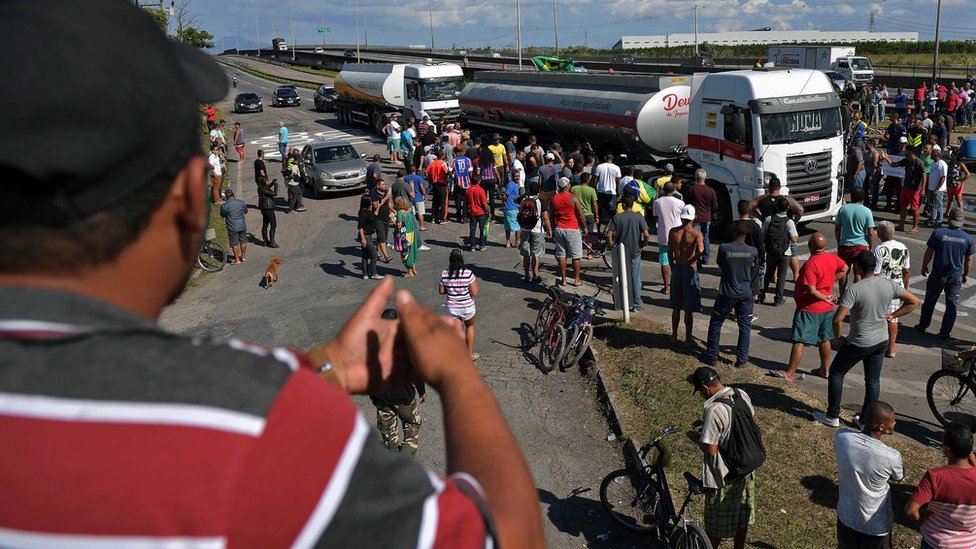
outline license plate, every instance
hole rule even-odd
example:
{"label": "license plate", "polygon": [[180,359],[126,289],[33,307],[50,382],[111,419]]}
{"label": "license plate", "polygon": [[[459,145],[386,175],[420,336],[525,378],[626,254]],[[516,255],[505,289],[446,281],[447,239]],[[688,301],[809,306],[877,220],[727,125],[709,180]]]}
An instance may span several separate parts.
{"label": "license plate", "polygon": [[820,200],[820,196],[819,194],[815,194],[813,195],[809,195],[805,197],[804,196],[803,202],[806,203],[816,202]]}

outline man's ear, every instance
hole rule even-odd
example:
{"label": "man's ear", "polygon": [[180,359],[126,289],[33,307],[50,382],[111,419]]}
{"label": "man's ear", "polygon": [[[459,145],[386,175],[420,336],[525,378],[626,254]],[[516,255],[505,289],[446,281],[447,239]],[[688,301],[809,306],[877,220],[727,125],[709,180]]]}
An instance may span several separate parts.
{"label": "man's ear", "polygon": [[207,163],[203,156],[198,155],[190,159],[175,180],[171,193],[171,198],[179,202],[180,210],[180,221],[184,230],[189,233],[197,234],[203,231],[208,224],[207,191],[208,182]]}

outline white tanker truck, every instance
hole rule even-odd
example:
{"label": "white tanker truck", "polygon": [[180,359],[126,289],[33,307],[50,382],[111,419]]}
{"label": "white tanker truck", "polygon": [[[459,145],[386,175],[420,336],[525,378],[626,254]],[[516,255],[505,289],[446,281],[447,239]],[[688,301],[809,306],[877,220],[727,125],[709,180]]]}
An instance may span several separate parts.
{"label": "white tanker truck", "polygon": [[564,143],[575,138],[588,141],[596,148],[632,154],[631,160],[649,160],[658,164],[665,159],[687,160],[686,165],[704,168],[708,174],[707,183],[717,191],[721,206],[714,219],[716,234],[724,235],[739,200],[750,200],[765,193],[768,181],[775,175],[788,193],[805,206],[805,220],[834,215],[841,205],[844,161],[840,100],[824,73],[808,70],[761,69],[692,75],[645,75],[552,73],[480,72],[461,94],[460,105],[467,124],[551,136]]}
{"label": "white tanker truck", "polygon": [[447,63],[429,63],[420,64],[368,64],[346,63],[335,79],[337,119],[345,125],[365,125],[377,134],[387,124],[390,114],[402,112],[405,117],[414,116],[419,122],[425,114],[435,121],[443,117],[453,122],[460,113],[458,97],[464,85],[463,71],[459,65]]}

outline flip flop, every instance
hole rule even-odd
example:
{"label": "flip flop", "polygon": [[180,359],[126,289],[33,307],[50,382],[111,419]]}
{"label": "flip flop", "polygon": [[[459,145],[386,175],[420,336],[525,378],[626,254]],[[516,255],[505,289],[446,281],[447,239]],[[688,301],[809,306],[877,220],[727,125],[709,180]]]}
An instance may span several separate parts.
{"label": "flip flop", "polygon": [[775,371],[770,371],[765,375],[772,377],[776,377],[788,381],[792,382],[793,380],[787,377],[786,372],[779,370],[773,370]]}
{"label": "flip flop", "polygon": [[474,361],[478,360],[480,358],[480,354],[476,353],[472,353],[471,356],[471,360]]}
{"label": "flip flop", "polygon": [[828,379],[828,377],[824,376],[821,375],[819,369],[812,369],[807,371],[806,370],[806,374],[823,379]]}
{"label": "flip flop", "polygon": [[575,287],[579,287],[583,286],[583,283],[581,281],[580,283],[574,282],[570,282],[569,285]]}

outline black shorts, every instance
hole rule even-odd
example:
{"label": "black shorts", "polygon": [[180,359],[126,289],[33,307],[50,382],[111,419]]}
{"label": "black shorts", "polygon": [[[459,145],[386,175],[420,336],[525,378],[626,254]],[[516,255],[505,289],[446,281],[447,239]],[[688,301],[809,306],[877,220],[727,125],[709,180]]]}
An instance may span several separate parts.
{"label": "black shorts", "polygon": [[375,225],[375,229],[376,239],[377,243],[386,243],[388,238],[389,228],[389,222],[384,220],[377,220]]}
{"label": "black shorts", "polygon": [[228,237],[229,245],[232,247],[236,246],[240,244],[246,244],[247,240],[246,234],[246,230],[242,231],[234,231],[228,230]]}

